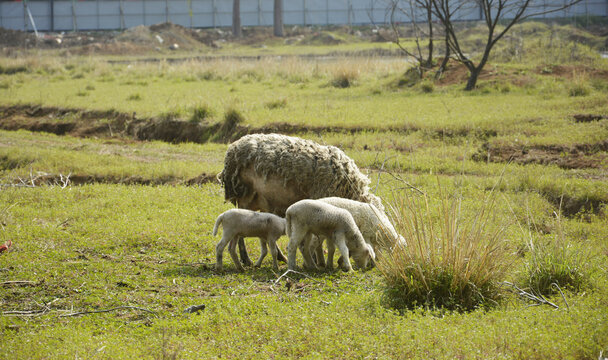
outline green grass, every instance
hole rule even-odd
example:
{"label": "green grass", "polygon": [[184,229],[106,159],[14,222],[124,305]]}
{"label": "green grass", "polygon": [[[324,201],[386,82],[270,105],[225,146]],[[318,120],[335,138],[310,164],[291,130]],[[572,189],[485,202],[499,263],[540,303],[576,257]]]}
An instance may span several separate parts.
{"label": "green grass", "polygon": [[[119,358],[148,356],[156,359],[178,351],[180,359],[220,356],[250,358],[274,356],[289,357],[356,357],[371,354],[383,357],[433,356],[443,358],[464,357],[532,357],[587,358],[597,356],[608,338],[605,284],[583,295],[567,295],[570,311],[528,307],[514,299],[490,311],[432,314],[416,311],[398,314],[381,305],[381,274],[376,270],[364,273],[311,274],[313,279],[299,279],[300,291],[287,291],[284,281],[269,289],[278,274],[273,274],[268,258],[260,269],[237,274],[228,262],[228,273],[218,274],[211,271],[216,239],[210,233],[215,216],[229,207],[223,202],[221,189],[214,184],[197,188],[99,185],[65,188],[53,187],[4,189],[0,194],[0,201],[11,208],[2,211],[4,227],[0,241],[13,240],[13,248],[0,256],[4,279],[34,281],[34,286],[5,285],[1,286],[2,310],[42,310],[47,302],[50,312],[36,316],[0,316],[0,330],[5,340],[0,352],[2,357],[25,358],[92,356]],[[60,317],[73,312],[107,309],[123,305],[135,306],[154,311],[155,315],[134,309],[70,317]],[[189,305],[205,303],[207,308],[198,316],[182,313]],[[253,256],[257,256],[257,241],[247,241]],[[284,237],[279,243],[283,248],[287,241]]]}

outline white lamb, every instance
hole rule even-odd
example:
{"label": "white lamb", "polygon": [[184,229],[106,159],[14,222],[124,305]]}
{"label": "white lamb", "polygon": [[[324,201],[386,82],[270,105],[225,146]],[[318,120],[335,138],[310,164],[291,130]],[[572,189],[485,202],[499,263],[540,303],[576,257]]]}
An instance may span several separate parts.
{"label": "white lamb", "polygon": [[[343,258],[343,270],[348,271],[353,271],[349,259],[350,254],[359,268],[365,269],[370,261],[375,260],[375,254],[372,247],[366,243],[352,216],[348,211],[318,200],[301,200],[290,206],[286,212],[286,223],[289,240],[287,249],[288,255],[288,268],[295,271],[297,250],[300,244],[305,244],[304,248],[308,249],[307,244],[310,240],[312,235],[323,236],[328,239],[328,249],[338,247]],[[316,267],[309,251],[302,251],[306,267]]]}
{"label": "white lamb", "polygon": [[[371,204],[344,198],[336,197],[326,197],[318,200],[348,211],[352,216],[363,237],[367,243],[371,245],[376,255],[383,248],[391,248],[396,244],[405,245],[405,240],[402,236],[398,234],[388,218],[384,213]],[[318,238],[313,237],[308,245],[308,252],[316,251],[316,255],[317,265],[324,266],[325,261],[322,250],[322,238]],[[332,248],[328,245],[328,268],[333,269],[333,257]]]}
{"label": "white lamb", "polygon": [[223,224],[224,231],[221,239],[216,246],[216,270],[221,271],[223,267],[223,263],[222,259],[224,249],[229,242],[229,251],[237,270],[242,271],[244,270],[237,256],[236,249],[237,241],[239,237],[260,237],[261,254],[254,266],[259,267],[267,253],[267,244],[270,248],[270,250],[273,260],[273,268],[278,271],[277,254],[277,246],[276,242],[281,236],[285,234],[286,224],[286,220],[273,214],[253,211],[244,209],[231,209],[219,215],[215,223],[212,235],[216,235],[220,224]]}

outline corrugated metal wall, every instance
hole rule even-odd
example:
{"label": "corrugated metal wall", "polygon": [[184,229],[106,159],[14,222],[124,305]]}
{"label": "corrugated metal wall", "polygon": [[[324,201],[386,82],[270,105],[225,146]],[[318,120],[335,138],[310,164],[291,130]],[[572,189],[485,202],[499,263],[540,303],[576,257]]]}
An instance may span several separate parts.
{"label": "corrugated metal wall", "polygon": [[[33,27],[26,9],[26,4],[39,31],[100,30],[122,29],[140,25],[150,25],[167,21],[187,27],[226,27],[231,25],[232,0],[98,0],[10,1],[0,1],[0,26],[5,28],[32,31]],[[383,24],[387,22],[386,1],[378,0],[284,0],[284,21],[285,25],[370,24]],[[241,21],[243,26],[271,26],[273,19],[273,0],[241,0]],[[608,0],[585,0],[569,9],[558,13],[547,14],[545,17],[608,16]],[[460,20],[478,20],[481,12],[473,8],[460,15]],[[537,5],[552,4],[563,4],[564,0],[536,0]],[[397,16],[396,21],[409,21],[406,17]],[[407,7],[410,2],[404,1],[402,6]]]}

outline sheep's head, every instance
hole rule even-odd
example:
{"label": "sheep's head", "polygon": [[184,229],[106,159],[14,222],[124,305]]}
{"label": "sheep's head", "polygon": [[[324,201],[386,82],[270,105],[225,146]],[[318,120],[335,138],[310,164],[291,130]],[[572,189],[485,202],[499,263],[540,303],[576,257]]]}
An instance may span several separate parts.
{"label": "sheep's head", "polygon": [[367,269],[368,265],[374,264],[375,258],[375,253],[373,249],[370,244],[365,243],[365,245],[352,254],[356,264],[358,268],[363,269]]}

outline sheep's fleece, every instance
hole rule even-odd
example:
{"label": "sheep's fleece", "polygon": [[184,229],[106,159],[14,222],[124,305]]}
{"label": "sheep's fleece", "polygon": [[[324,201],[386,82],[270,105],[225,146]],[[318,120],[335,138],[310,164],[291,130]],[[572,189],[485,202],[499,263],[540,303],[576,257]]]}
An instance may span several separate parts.
{"label": "sheep's fleece", "polygon": [[[353,160],[337,147],[320,145],[313,141],[277,134],[253,134],[245,136],[231,144],[226,152],[223,171],[217,176],[225,189],[225,199],[236,205],[238,200],[244,198],[256,190],[250,188],[244,183],[239,175],[242,170],[252,165],[257,175],[265,181],[271,176],[282,180],[284,189],[294,185],[297,191],[307,198],[314,199],[330,196],[336,196],[374,204],[379,210],[384,211],[381,201],[378,197],[369,192],[370,181],[358,168]],[[264,211],[274,212],[272,208]]]}
{"label": "sheep's fleece", "polygon": [[350,212],[367,243],[371,244],[376,252],[379,247],[387,246],[392,247],[396,242],[405,243],[405,241],[396,231],[386,215],[371,204],[356,201],[337,197],[329,197],[318,199],[321,201],[346,210]]}

